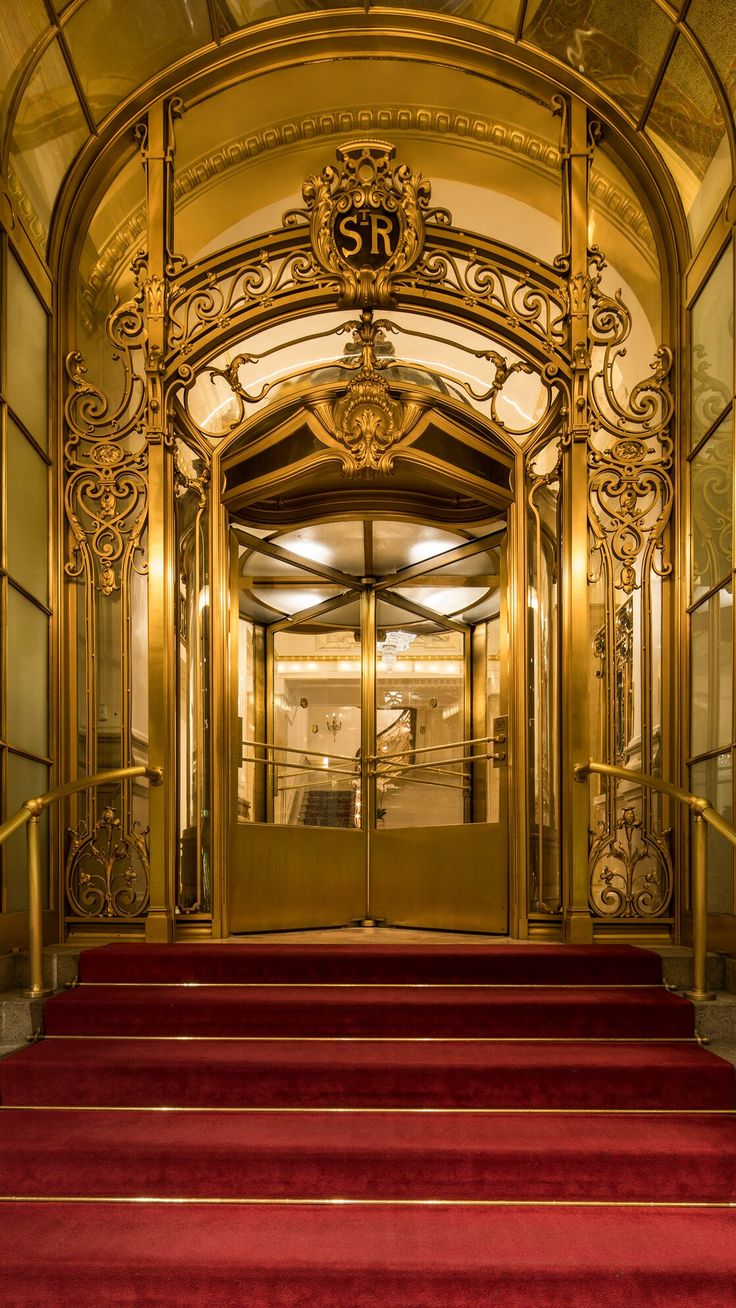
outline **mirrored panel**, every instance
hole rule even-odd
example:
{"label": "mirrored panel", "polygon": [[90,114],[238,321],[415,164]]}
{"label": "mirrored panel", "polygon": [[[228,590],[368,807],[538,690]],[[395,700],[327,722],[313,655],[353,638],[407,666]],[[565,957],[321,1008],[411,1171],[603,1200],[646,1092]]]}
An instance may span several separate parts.
{"label": "mirrored panel", "polygon": [[713,595],[691,614],[691,757],[730,743],[732,738],[733,597],[730,582]]}
{"label": "mirrored panel", "polygon": [[691,599],[696,600],[728,577],[732,569],[733,521],[733,419],[730,413],[691,460]]}
{"label": "mirrored panel", "polygon": [[[734,852],[731,846],[709,826],[707,830],[707,907],[710,914],[733,914],[735,909],[734,888]],[[733,823],[732,770],[732,759],[729,751],[694,764],[690,769],[690,787],[692,792],[709,799],[714,808],[729,822]]]}
{"label": "mirrored panel", "polygon": [[[26,800],[42,795],[49,789],[49,770],[46,765],[18,754],[9,752],[7,756],[7,816],[12,816]],[[5,845],[5,912],[17,912],[27,909],[27,872],[26,833],[24,828],[9,838]],[[45,809],[40,820],[41,866],[44,871],[43,906],[48,908],[49,900],[49,812]]]}

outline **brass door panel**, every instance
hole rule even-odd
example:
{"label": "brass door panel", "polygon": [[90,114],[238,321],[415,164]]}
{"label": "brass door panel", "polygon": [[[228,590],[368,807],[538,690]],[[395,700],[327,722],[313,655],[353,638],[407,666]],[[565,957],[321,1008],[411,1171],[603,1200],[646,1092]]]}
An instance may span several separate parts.
{"label": "brass door panel", "polygon": [[500,824],[477,823],[442,827],[378,830],[371,834],[371,914],[396,925],[505,934],[508,928],[507,852],[505,827]]}
{"label": "brass door panel", "polygon": [[315,827],[295,827],[253,823],[242,823],[231,827],[229,859],[230,872],[231,928],[234,933],[343,925],[365,912],[365,836],[358,830]]}

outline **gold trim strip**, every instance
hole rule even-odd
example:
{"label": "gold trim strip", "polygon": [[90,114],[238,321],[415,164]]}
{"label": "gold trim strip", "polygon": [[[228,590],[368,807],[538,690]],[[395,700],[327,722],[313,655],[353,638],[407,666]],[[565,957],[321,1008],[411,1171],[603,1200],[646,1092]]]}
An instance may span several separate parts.
{"label": "gold trim strip", "polygon": [[430,1106],[411,1107],[363,1106],[229,1106],[144,1105],[0,1104],[0,1113],[4,1111],[105,1112],[178,1113],[208,1113],[301,1114],[305,1113],[344,1114],[442,1114],[527,1115],[630,1116],[682,1116],[686,1117],[717,1116],[736,1117],[736,1107],[728,1109],[705,1108],[701,1109],[670,1108],[664,1109],[630,1108],[593,1108],[485,1107],[481,1108]]}
{"label": "gold trim strip", "polygon": [[736,1209],[736,1201],[583,1200],[579,1199],[552,1200],[548,1199],[384,1198],[318,1197],[200,1197],[196,1198],[153,1196],[0,1195],[0,1203],[145,1204],[188,1206],[213,1206],[217,1205],[261,1207],[389,1207],[420,1208],[424,1207],[471,1208],[624,1208],[647,1209]]}
{"label": "gold trim strip", "polygon": [[330,1036],[272,1036],[264,1035],[242,1036],[148,1035],[102,1034],[69,1034],[65,1035],[44,1035],[43,1041],[81,1040],[116,1041],[184,1042],[250,1042],[289,1043],[293,1042],[320,1043],[362,1043],[483,1044],[512,1043],[521,1045],[536,1044],[621,1044],[642,1045],[663,1044],[667,1045],[684,1044],[699,1046],[700,1042],[697,1037],[586,1037],[448,1037]]}
{"label": "gold trim strip", "polygon": [[262,982],[121,982],[92,981],[79,983],[71,989],[124,988],[132,989],[147,988],[192,988],[305,989],[376,989],[503,990],[549,990],[667,990],[663,983],[643,984],[627,984],[605,983],[590,985],[539,983],[400,983],[359,982],[352,983]]}

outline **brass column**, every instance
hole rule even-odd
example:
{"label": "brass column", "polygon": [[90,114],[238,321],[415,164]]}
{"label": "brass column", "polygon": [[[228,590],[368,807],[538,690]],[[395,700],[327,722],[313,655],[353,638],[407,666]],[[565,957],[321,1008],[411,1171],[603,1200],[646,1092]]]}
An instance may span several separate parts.
{"label": "brass column", "polygon": [[592,922],[589,910],[588,827],[588,790],[573,783],[573,767],[587,761],[589,749],[588,531],[588,458],[589,416],[588,397],[590,358],[588,327],[590,284],[588,268],[588,183],[592,146],[586,107],[572,99],[568,124],[568,145],[563,176],[569,238],[569,316],[570,348],[573,364],[569,436],[564,453],[562,555],[562,691],[565,710],[562,716],[563,800],[563,930],[566,943],[592,942]]}
{"label": "brass column", "polygon": [[176,768],[174,553],[173,465],[164,379],[167,333],[167,278],[173,241],[173,115],[171,102],[158,101],[138,128],[146,179],[147,219],[147,269],[144,301],[147,335],[146,360],[148,471],[148,721],[150,766],[163,768],[164,784],[149,791],[150,853],[150,905],[146,922],[146,941],[158,942],[174,939],[176,846]]}

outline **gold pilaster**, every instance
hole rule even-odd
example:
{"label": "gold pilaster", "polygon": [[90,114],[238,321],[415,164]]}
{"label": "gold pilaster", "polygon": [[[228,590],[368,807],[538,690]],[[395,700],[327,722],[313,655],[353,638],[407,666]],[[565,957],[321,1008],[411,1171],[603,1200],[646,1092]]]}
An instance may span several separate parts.
{"label": "gold pilaster", "polygon": [[164,784],[149,793],[150,851],[150,904],[146,925],[147,941],[168,941],[174,938],[176,795],[175,649],[174,526],[174,477],[163,369],[166,350],[167,278],[173,238],[173,115],[171,102],[159,101],[150,111],[139,133],[146,176],[147,220],[147,274],[144,286],[144,310],[147,334],[146,357],[146,432],[148,443],[148,613],[149,763],[163,769]]}
{"label": "gold pilaster", "polygon": [[573,784],[573,768],[586,762],[589,749],[588,692],[588,499],[589,381],[590,359],[588,325],[590,283],[588,269],[588,181],[592,149],[587,110],[579,101],[572,100],[568,124],[568,147],[564,171],[569,239],[569,325],[572,372],[569,432],[564,453],[562,559],[562,686],[563,706],[561,738],[563,763],[562,787],[563,807],[563,934],[568,943],[592,942],[592,922],[589,910],[588,831],[588,792]]}

